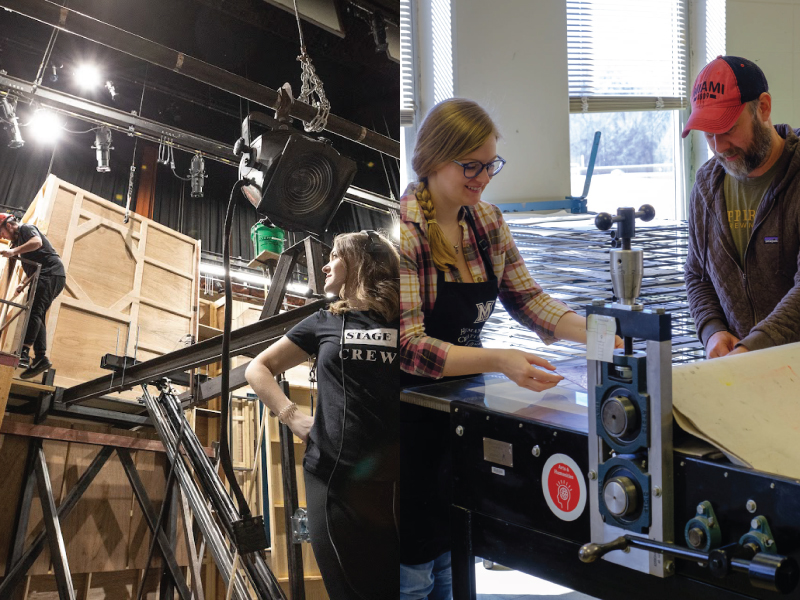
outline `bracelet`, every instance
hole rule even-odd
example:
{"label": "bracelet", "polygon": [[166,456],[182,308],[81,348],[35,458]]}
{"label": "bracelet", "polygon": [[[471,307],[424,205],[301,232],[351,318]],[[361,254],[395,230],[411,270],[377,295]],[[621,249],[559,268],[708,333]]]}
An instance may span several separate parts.
{"label": "bracelet", "polygon": [[286,424],[286,421],[293,416],[293,414],[297,411],[298,407],[296,403],[292,402],[281,409],[277,416],[278,420],[282,423]]}

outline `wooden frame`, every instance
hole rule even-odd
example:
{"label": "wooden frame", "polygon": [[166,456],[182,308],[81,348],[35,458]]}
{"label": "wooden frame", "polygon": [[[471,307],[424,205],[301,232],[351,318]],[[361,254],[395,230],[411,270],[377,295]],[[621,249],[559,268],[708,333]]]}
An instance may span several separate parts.
{"label": "wooden frame", "polygon": [[57,370],[55,385],[67,387],[107,374],[100,367],[100,358],[107,353],[134,356],[144,360],[175,350],[183,343],[196,340],[198,335],[198,310],[200,242],[134,213],[124,222],[125,209],[50,175],[22,220],[34,224],[46,235],[64,263],[67,274],[65,291],[53,302],[47,321],[48,343],[52,360]]}

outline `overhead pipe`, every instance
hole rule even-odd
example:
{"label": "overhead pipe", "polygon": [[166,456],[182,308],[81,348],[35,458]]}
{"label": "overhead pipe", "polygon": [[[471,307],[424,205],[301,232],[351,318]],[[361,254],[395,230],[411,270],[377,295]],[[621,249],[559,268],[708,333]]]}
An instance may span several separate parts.
{"label": "overhead pipe", "polygon": [[[199,151],[206,157],[238,169],[239,161],[233,154],[232,145],[198,135],[111,107],[44,87],[35,88],[32,83],[7,75],[0,74],[0,90],[17,97],[26,102],[31,102],[35,99],[41,106],[71,117],[94,124],[107,126],[113,130],[156,143],[161,143],[165,137],[171,146],[192,154]],[[380,212],[389,213],[399,210],[399,203],[395,200],[351,185],[345,194],[344,200],[355,205]]]}
{"label": "overhead pipe", "polygon": [[[49,25],[58,29],[162,67],[269,108],[276,108],[278,101],[278,92],[270,88],[142,37],[105,23],[89,16],[46,0],[0,0],[0,7]],[[326,130],[398,159],[400,158],[400,142],[330,113],[327,120]],[[289,111],[290,116],[306,122],[312,121],[318,115],[315,107],[295,99]]]}

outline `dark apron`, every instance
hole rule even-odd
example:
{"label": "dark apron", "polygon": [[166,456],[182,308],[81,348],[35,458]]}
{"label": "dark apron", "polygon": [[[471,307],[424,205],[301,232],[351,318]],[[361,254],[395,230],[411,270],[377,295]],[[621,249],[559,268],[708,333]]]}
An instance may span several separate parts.
{"label": "dark apron", "polygon": [[[401,463],[399,506],[401,549],[401,563],[412,565],[429,562],[450,549],[450,468],[449,414],[401,402],[400,412]],[[432,311],[423,317],[426,335],[460,346],[481,347],[480,333],[493,308],[498,296],[499,286],[487,248],[489,242],[478,240],[478,250],[485,264],[488,280],[480,283],[447,282],[443,272],[437,270],[437,297]],[[434,379],[401,373],[401,387],[405,388],[435,383],[454,378]],[[477,233],[471,213],[467,209],[466,219],[477,240]]]}

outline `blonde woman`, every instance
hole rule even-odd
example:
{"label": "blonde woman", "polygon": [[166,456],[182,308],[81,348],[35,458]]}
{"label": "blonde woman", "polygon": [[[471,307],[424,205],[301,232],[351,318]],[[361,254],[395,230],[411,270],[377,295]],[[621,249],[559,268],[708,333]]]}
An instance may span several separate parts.
{"label": "blonde woman", "polygon": [[[538,392],[553,387],[562,379],[549,362],[531,353],[510,349],[482,349],[480,342],[481,331],[498,298],[517,321],[535,331],[546,344],[561,339],[586,343],[585,319],[546,294],[530,275],[498,208],[481,200],[482,193],[507,162],[497,154],[498,131],[489,115],[474,101],[454,98],[434,106],[419,129],[411,165],[418,178],[401,200],[401,384],[405,387],[433,382],[442,378],[499,371],[522,387]],[[444,600],[451,597],[448,482],[449,459],[448,415],[410,405],[401,404],[401,600]]]}
{"label": "blonde woman", "polygon": [[[394,512],[395,494],[398,475],[398,445],[399,373],[398,338],[399,294],[397,251],[387,239],[372,231],[338,236],[326,267],[325,291],[341,299],[303,321],[280,340],[256,357],[247,368],[246,378],[263,403],[307,445],[304,461],[308,519],[311,543],[331,600],[396,600],[398,587],[398,536]],[[305,361],[310,356],[317,356],[318,403],[314,417],[297,410],[297,406],[285,396],[273,377]]]}

